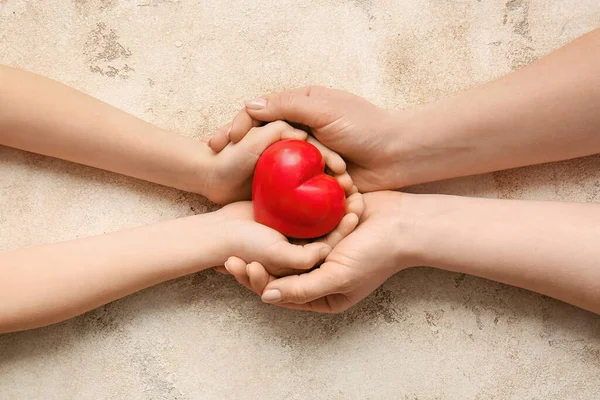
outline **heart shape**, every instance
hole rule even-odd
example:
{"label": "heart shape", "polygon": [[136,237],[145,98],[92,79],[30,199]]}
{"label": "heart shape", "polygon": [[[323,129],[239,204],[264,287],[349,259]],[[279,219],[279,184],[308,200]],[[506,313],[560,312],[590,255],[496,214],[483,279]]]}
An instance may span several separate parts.
{"label": "heart shape", "polygon": [[268,147],[259,158],[254,173],[252,193],[255,221],[277,230],[288,237],[307,239],[325,235],[336,227],[345,214],[345,194],[343,189],[334,178],[324,173],[325,163],[319,150],[311,144],[301,140],[282,140]]}

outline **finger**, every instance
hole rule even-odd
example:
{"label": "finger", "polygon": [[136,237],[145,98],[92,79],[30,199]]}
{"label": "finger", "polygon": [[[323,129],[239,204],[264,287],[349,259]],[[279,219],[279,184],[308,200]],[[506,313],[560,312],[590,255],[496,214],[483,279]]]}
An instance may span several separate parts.
{"label": "finger", "polygon": [[263,292],[268,283],[276,279],[276,278],[269,274],[264,267],[260,263],[256,262],[252,262],[246,267],[250,285],[253,291],[259,295],[262,295]]}
{"label": "finger", "polygon": [[359,222],[359,218],[356,214],[352,213],[345,215],[340,222],[336,228],[325,237],[322,241],[333,248],[343,240],[347,236],[354,231]]}
{"label": "finger", "polygon": [[219,273],[226,275],[229,275],[229,273],[225,267],[223,266],[216,266],[218,267],[214,267],[214,270]]}
{"label": "finger", "polygon": [[265,289],[261,297],[264,303],[283,303],[304,304],[326,296],[340,292],[344,288],[343,269],[344,267],[339,264],[330,262],[324,264],[319,268],[305,274],[290,276],[278,279],[268,284]]}
{"label": "finger", "polygon": [[225,267],[230,274],[233,275],[236,280],[239,283],[244,286],[251,290],[252,290],[247,273],[246,266],[246,262],[238,257],[231,257],[225,262]]}
{"label": "finger", "polygon": [[263,121],[269,121],[284,120],[305,125],[315,129],[321,128],[333,122],[334,117],[322,93],[330,89],[314,86],[308,86],[287,91],[280,92],[245,102],[246,108],[248,113],[252,118]]}
{"label": "finger", "polygon": [[243,260],[238,257],[233,256],[228,258],[224,265],[224,266],[229,273],[235,276],[241,276],[246,275],[246,267],[247,263]]}
{"label": "finger", "polygon": [[252,118],[247,112],[245,106],[235,117],[231,124],[231,129],[229,133],[229,140],[234,143],[240,142],[252,128],[261,126],[263,123],[260,121]]}
{"label": "finger", "polygon": [[308,137],[307,141],[318,148],[322,155],[326,165],[335,175],[342,174],[346,172],[346,164],[342,158],[335,152],[326,147],[313,137]]}
{"label": "finger", "polygon": [[357,192],[349,196],[346,200],[346,213],[348,214],[353,213],[357,215],[360,220],[364,212],[365,208],[364,198],[362,194]]}
{"label": "finger", "polygon": [[285,273],[289,274],[290,270],[309,270],[319,262],[324,260],[331,251],[331,247],[325,243],[319,242],[310,243],[302,246],[294,245],[284,241],[279,241],[267,248],[266,252],[266,256],[268,260],[268,265],[274,266],[273,270],[268,270],[272,275],[281,276]]}
{"label": "finger", "polygon": [[232,125],[233,124],[229,123],[218,130],[208,141],[208,145],[213,151],[217,153],[224,149],[228,145],[229,141],[228,133]]}
{"label": "finger", "polygon": [[352,177],[351,179],[350,175],[346,172],[343,173],[338,175],[333,176],[336,180],[344,190],[345,194],[348,195],[352,194],[353,182]]}
{"label": "finger", "polygon": [[340,185],[344,191],[347,196],[353,193],[354,186],[353,181],[347,171],[341,174],[336,174],[328,168],[326,166],[325,173],[333,177]]}
{"label": "finger", "polygon": [[268,147],[272,144],[283,139],[289,139],[306,140],[308,136],[306,132],[294,128],[290,125],[282,121],[276,121],[259,128],[252,128],[245,138],[239,144],[241,148],[258,156]]}
{"label": "finger", "polygon": [[349,196],[346,200],[346,214],[335,229],[319,241],[327,244],[333,248],[346,237],[353,232],[356,227],[357,227],[364,212],[364,202],[362,194],[356,193]]}

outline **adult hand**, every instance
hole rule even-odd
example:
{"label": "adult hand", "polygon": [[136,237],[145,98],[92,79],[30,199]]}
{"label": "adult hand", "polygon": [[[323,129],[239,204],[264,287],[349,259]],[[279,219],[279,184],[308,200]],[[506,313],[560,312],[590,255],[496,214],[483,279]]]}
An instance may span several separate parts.
{"label": "adult hand", "polygon": [[227,260],[227,269],[242,284],[262,296],[263,301],[287,308],[310,310],[328,313],[337,313],[347,309],[367,296],[391,276],[402,269],[419,264],[418,247],[413,230],[413,222],[418,216],[410,216],[403,212],[404,203],[411,200],[413,196],[394,192],[377,192],[363,195],[366,207],[358,227],[348,236],[337,244],[320,267],[308,273],[280,278],[270,275],[260,263],[254,262],[246,265],[246,260],[234,257]]}
{"label": "adult hand", "polygon": [[[219,217],[220,225],[224,232],[223,240],[229,244],[223,249],[226,253],[222,258],[221,264],[231,255],[245,259],[260,261],[265,272],[279,276],[301,273],[313,268],[317,263],[322,262],[332,249],[355,229],[364,210],[363,196],[359,193],[354,193],[347,198],[346,209],[346,214],[335,229],[327,235],[312,242],[305,240],[290,240],[277,231],[254,221],[252,202],[238,202],[225,206],[214,214]],[[223,267],[215,267],[218,272],[227,273],[227,269]]]}
{"label": "adult hand", "polygon": [[315,86],[310,86],[272,94],[267,96],[246,102],[246,107],[242,109],[232,122],[219,130],[209,141],[209,146],[216,152],[221,152],[228,144],[240,142],[253,127],[259,126],[264,122],[283,120],[309,128],[311,133],[323,144],[343,157],[347,163],[347,170],[361,192],[398,188],[397,169],[394,165],[398,158],[399,141],[396,132],[399,114],[382,109],[360,97],[344,91]]}

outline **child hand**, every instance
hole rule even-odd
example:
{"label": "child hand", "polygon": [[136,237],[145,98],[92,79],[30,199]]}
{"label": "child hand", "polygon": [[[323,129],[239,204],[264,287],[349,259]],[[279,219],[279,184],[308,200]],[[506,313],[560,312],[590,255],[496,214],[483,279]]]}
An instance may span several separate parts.
{"label": "child hand", "polygon": [[[229,144],[219,152],[211,154],[208,178],[204,180],[206,186],[201,192],[212,201],[219,204],[225,204],[241,200],[247,200],[251,199],[252,178],[257,161],[261,154],[272,144],[280,140],[287,139],[308,140],[307,132],[294,128],[290,125],[282,121],[276,121],[261,127],[253,127],[240,142]],[[308,141],[317,147],[323,155],[327,167],[342,186],[348,194],[353,192],[353,184],[351,178],[346,172],[346,164],[339,155],[323,146],[311,137]]]}
{"label": "child hand", "polygon": [[[303,272],[312,268],[326,257],[334,246],[350,233],[356,226],[363,209],[362,194],[356,193],[347,199],[347,213],[336,229],[320,240],[311,243],[303,242],[290,243],[286,237],[275,230],[254,221],[252,202],[239,202],[228,205],[215,213],[217,217],[216,223],[226,245],[218,255],[222,263],[231,255],[245,259],[259,261],[262,268],[275,275],[280,276]],[[218,272],[225,272],[222,267],[217,267]]]}

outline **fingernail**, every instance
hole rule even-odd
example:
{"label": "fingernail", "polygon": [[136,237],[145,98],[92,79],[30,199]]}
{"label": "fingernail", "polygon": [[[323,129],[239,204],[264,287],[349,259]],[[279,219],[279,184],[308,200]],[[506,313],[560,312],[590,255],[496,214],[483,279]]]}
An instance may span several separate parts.
{"label": "fingernail", "polygon": [[225,262],[224,265],[225,268],[230,274],[231,272],[227,264],[227,262]]}
{"label": "fingernail", "polygon": [[208,147],[211,147],[212,136],[208,141],[207,143]]}
{"label": "fingernail", "polygon": [[268,290],[264,292],[261,298],[263,302],[268,303],[275,303],[281,301],[281,293],[280,291],[275,289],[276,290]]}
{"label": "fingernail", "polygon": [[266,99],[262,98],[256,98],[258,99],[248,100],[250,101],[245,101],[245,106],[250,109],[255,110],[259,110],[263,109],[266,105]]}
{"label": "fingernail", "polygon": [[232,129],[232,125],[231,124],[226,134],[226,136],[229,140],[230,138],[230,134]]}

